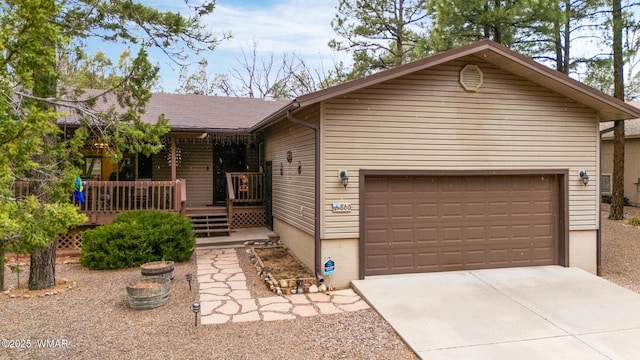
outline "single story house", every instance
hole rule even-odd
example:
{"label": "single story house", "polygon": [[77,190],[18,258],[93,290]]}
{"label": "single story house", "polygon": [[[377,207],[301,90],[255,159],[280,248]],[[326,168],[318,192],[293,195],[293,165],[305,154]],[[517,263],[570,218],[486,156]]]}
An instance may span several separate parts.
{"label": "single story house", "polygon": [[[171,181],[171,201],[184,201],[187,208],[202,209],[233,206],[238,199],[246,200],[241,206],[260,206],[262,222],[279,234],[284,244],[319,277],[324,277],[324,266],[330,258],[336,267],[327,282],[336,287],[348,286],[350,280],[376,275],[557,264],[578,267],[595,273],[600,225],[600,122],[640,117],[640,109],[605,94],[487,39],[386,71],[283,102],[190,95],[154,94],[146,115],[150,121],[165,112],[172,127],[165,150],[149,159],[132,158],[134,180]],[[122,165],[95,172],[103,181],[108,173],[119,174]],[[133,194],[125,185],[111,197],[110,206],[124,194]],[[114,192],[111,182],[94,186]],[[155,188],[143,193],[158,200]],[[102,149],[99,145],[93,149],[100,158]],[[104,202],[92,206],[101,211]]]}
{"label": "single story house", "polygon": [[[625,150],[624,191],[624,195],[630,205],[635,206],[640,205],[640,119],[633,119],[625,121]],[[611,195],[612,189],[613,157],[613,131],[610,130],[614,127],[614,122],[605,122],[600,124],[600,129],[602,133],[601,167],[602,171],[601,176],[601,191],[604,196]],[[628,103],[640,108],[640,101],[633,101]]]}
{"label": "single story house", "polygon": [[579,267],[595,274],[600,224],[600,149],[599,122],[637,118],[640,110],[486,39],[475,43],[295,99],[251,128],[265,141],[265,168],[272,177],[272,208],[274,229],[298,257],[319,273],[329,257],[336,263],[332,283],[344,287],[350,280],[375,275],[554,264]]}

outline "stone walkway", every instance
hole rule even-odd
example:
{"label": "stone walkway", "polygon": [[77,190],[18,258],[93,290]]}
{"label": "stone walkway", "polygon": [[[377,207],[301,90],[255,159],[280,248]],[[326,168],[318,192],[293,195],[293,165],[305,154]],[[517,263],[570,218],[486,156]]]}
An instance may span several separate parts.
{"label": "stone walkway", "polygon": [[323,293],[298,294],[257,298],[252,297],[247,287],[245,274],[239,264],[239,260],[235,249],[213,249],[211,250],[196,250],[197,262],[197,273],[201,310],[201,324],[219,324],[231,322],[286,320],[312,316],[362,310],[370,308],[368,304],[364,301],[351,289],[339,290]]}

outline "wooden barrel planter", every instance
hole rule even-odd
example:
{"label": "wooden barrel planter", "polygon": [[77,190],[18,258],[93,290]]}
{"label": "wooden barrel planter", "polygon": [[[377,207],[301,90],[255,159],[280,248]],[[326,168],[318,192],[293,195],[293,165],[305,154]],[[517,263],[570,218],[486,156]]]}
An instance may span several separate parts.
{"label": "wooden barrel planter", "polygon": [[173,274],[174,268],[174,261],[156,261],[152,262],[146,263],[140,266],[142,276],[152,276],[150,277],[160,276],[172,280],[174,276]]}
{"label": "wooden barrel planter", "polygon": [[144,276],[136,279],[127,286],[127,291],[130,309],[141,310],[152,309],[163,305],[167,302],[170,292],[171,281],[164,277],[159,276],[153,277]]}

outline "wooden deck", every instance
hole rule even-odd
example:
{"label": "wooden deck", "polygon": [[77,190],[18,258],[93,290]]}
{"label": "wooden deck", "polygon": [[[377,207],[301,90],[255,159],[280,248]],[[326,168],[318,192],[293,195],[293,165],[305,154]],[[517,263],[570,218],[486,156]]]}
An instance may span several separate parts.
{"label": "wooden deck", "polygon": [[[261,227],[265,226],[264,187],[264,174],[249,172],[245,173],[227,173],[226,177],[228,189],[227,206],[186,207],[187,200],[185,179],[179,179],[175,181],[86,181],[84,185],[84,202],[74,202],[78,207],[79,211],[87,216],[86,226],[109,224],[120,212],[144,209],[153,209],[167,211],[179,212],[191,217],[196,235],[207,237],[223,235],[229,235],[233,229]],[[30,194],[29,182],[14,182],[13,187],[15,198],[22,198]]]}
{"label": "wooden deck", "polygon": [[[99,225],[110,223],[119,212],[146,209],[153,209],[180,212],[184,213],[186,201],[186,180],[180,179],[175,181],[86,181],[83,189],[84,202],[70,200],[79,208],[79,212],[84,213],[88,219],[86,225]],[[29,182],[15,182],[13,186],[15,198],[22,198],[30,194]]]}

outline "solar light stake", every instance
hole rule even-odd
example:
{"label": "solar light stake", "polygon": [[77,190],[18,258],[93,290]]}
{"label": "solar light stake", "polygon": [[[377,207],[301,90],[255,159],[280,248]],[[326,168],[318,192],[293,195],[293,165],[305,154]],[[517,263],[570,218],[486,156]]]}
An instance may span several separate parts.
{"label": "solar light stake", "polygon": [[187,282],[188,280],[190,292],[192,289],[191,283],[192,279],[192,274],[190,273],[188,273],[185,275]]}
{"label": "solar light stake", "polygon": [[302,291],[301,287],[303,283],[302,278],[301,280],[298,276],[295,280],[296,286],[296,293],[301,293]]}
{"label": "solar light stake", "polygon": [[192,304],[192,311],[194,312],[195,316],[195,326],[197,327],[198,320],[197,322],[198,315],[198,312],[200,312],[200,303],[196,303],[198,302]]}

